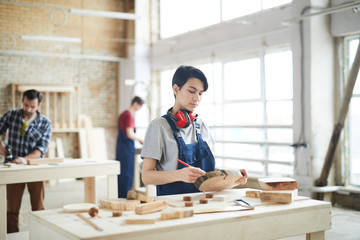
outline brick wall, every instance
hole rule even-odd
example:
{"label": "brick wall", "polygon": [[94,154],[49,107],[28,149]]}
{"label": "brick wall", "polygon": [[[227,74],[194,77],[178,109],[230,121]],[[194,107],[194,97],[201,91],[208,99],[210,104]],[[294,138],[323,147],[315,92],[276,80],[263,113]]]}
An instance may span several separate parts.
{"label": "brick wall", "polygon": [[[0,50],[4,51],[0,55],[0,117],[11,108],[11,83],[69,84],[76,83],[80,85],[81,101],[81,113],[90,116],[94,127],[101,127],[112,130],[113,134],[112,138],[116,138],[116,124],[119,101],[118,90],[119,62],[113,61],[94,60],[89,57],[82,59],[75,57],[80,55],[93,56],[118,57],[124,58],[127,54],[126,50],[128,43],[124,43],[121,39],[132,38],[133,29],[127,30],[131,24],[127,21],[115,19],[75,15],[67,12],[69,8],[89,9],[94,10],[124,12],[127,8],[131,13],[134,0],[94,0],[90,1],[84,0],[15,0],[18,3],[38,4],[42,6],[34,6],[0,3]],[[66,8],[67,20],[63,26],[54,26],[50,20],[51,9],[44,5],[62,7]],[[30,40],[25,40],[20,36],[43,36],[81,38],[82,42],[77,43]],[[63,11],[55,10],[51,19],[55,23],[62,23],[64,19]],[[65,138],[70,146],[77,142],[73,134],[65,134]],[[70,153],[74,158],[78,154],[76,148]],[[109,158],[113,158],[113,148],[109,153]],[[64,146],[65,150],[70,147]]]}

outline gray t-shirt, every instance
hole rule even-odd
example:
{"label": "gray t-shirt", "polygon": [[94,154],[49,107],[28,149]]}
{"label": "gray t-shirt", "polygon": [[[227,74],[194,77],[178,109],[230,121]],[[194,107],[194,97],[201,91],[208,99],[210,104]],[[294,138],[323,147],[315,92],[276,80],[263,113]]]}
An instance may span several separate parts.
{"label": "gray t-shirt", "polygon": [[[161,171],[168,171],[177,169],[178,150],[178,146],[170,126],[166,119],[162,117],[160,117],[153,120],[150,124],[147,129],[141,154],[141,158],[152,158],[157,160],[156,166],[156,170]],[[180,133],[183,138],[185,144],[189,144],[193,143],[197,141],[196,136],[196,132],[195,123],[193,122],[189,127],[180,129]],[[207,143],[210,148],[214,145],[215,142],[211,135],[209,128],[205,122],[203,122],[198,116],[197,121],[200,127],[200,131],[203,140]]]}

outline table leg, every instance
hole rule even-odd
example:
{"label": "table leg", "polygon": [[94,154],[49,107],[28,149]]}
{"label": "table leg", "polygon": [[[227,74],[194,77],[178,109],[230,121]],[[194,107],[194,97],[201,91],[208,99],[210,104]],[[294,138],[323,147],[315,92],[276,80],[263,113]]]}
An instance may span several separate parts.
{"label": "table leg", "polygon": [[85,202],[88,203],[96,203],[96,198],[95,181],[95,177],[86,177],[88,178],[84,178],[85,197]]}
{"label": "table leg", "polygon": [[118,196],[117,175],[108,175],[107,178],[107,195],[108,199],[118,198]]}
{"label": "table leg", "polygon": [[6,217],[7,211],[7,203],[6,188],[6,184],[0,184],[0,239],[6,239],[7,231],[7,215]]}
{"label": "table leg", "polygon": [[306,235],[306,240],[324,240],[325,238],[325,231],[320,231],[318,232],[307,233]]}

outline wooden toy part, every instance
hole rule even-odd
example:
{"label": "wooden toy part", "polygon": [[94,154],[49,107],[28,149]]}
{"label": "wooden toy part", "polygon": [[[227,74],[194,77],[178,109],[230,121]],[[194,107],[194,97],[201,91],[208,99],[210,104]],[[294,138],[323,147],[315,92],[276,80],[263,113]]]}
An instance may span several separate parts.
{"label": "wooden toy part", "polygon": [[190,196],[184,196],[183,199],[183,201],[192,201],[192,197]]}
{"label": "wooden toy part", "polygon": [[122,212],[120,211],[113,211],[112,213],[112,217],[118,217],[122,216]]}
{"label": "wooden toy part", "polygon": [[213,194],[212,193],[208,193],[204,196],[209,199],[213,198]]}
{"label": "wooden toy part", "polygon": [[207,191],[221,191],[227,189],[229,189],[239,184],[234,183],[242,177],[241,173],[237,170],[217,170],[209,172],[208,172],[203,176],[199,177],[195,182],[194,184],[199,190],[204,192]]}
{"label": "wooden toy part", "polygon": [[287,190],[291,190],[298,189],[298,186],[296,180],[291,178],[259,178],[258,181],[262,190],[268,191]]}
{"label": "wooden toy part", "polygon": [[200,199],[199,202],[201,204],[207,204],[208,202],[208,200],[206,199]]}
{"label": "wooden toy part", "polygon": [[166,201],[154,201],[154,202],[137,205],[135,208],[135,213],[138,214],[143,215],[141,214],[146,214],[155,212],[160,211],[168,207],[168,202]]}
{"label": "wooden toy part", "polygon": [[191,201],[186,201],[185,203],[185,207],[190,207],[194,206],[194,203]]}
{"label": "wooden toy part", "polygon": [[130,200],[136,200],[136,199],[141,201],[143,203],[153,202],[155,200],[151,197],[149,197],[135,191],[136,190],[131,190],[129,191],[128,191],[127,195],[127,199]]}
{"label": "wooden toy part", "polygon": [[99,210],[98,212],[98,208],[94,207],[90,208],[88,212],[91,217],[95,217],[95,216],[99,217],[98,214]]}

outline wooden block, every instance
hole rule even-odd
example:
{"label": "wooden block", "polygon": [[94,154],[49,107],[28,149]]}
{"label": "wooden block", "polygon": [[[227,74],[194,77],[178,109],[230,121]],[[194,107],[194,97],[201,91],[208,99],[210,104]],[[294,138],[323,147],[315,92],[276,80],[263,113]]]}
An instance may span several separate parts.
{"label": "wooden block", "polygon": [[141,201],[143,203],[149,203],[154,201],[154,198],[146,196],[140,193],[138,193],[137,199]]}
{"label": "wooden block", "polygon": [[296,191],[262,191],[264,192],[260,192],[260,198],[262,202],[268,202],[285,203],[289,203],[293,202],[296,195]]}
{"label": "wooden block", "polygon": [[156,201],[152,202],[138,205],[135,207],[135,213],[138,214],[143,215],[141,214],[146,214],[155,212],[160,211],[168,207],[168,202],[166,201]]}
{"label": "wooden block", "polygon": [[209,199],[213,198],[213,194],[211,193],[207,193],[206,196],[206,198],[210,198]]}
{"label": "wooden block", "polygon": [[253,198],[259,198],[260,196],[260,191],[246,191],[246,197]]}
{"label": "wooden block", "polygon": [[154,224],[156,223],[156,219],[148,219],[132,218],[133,219],[129,218],[131,219],[126,219],[125,222],[125,224]]}
{"label": "wooden block", "polygon": [[192,197],[190,196],[184,196],[183,199],[183,201],[192,201]]}
{"label": "wooden block", "polygon": [[262,190],[268,191],[285,190],[291,190],[298,189],[298,186],[296,180],[291,178],[260,178],[262,179],[258,179],[258,181]]}
{"label": "wooden block", "polygon": [[138,194],[137,193],[135,190],[130,190],[129,192],[128,190],[127,197],[128,200],[133,200],[137,199]]}
{"label": "wooden block", "polygon": [[127,195],[127,199],[131,200],[132,198],[132,200],[136,199],[140,200],[140,202],[144,203],[153,202],[154,200],[154,198],[146,196],[146,195],[139,193],[134,190],[129,190],[131,191],[128,191]]}
{"label": "wooden block", "polygon": [[194,203],[191,201],[186,201],[185,203],[185,207],[190,207],[194,206]]}
{"label": "wooden block", "polygon": [[206,199],[200,199],[199,202],[201,204],[207,204],[208,202],[208,200]]}
{"label": "wooden block", "polygon": [[129,211],[134,210],[137,205],[141,204],[140,200],[129,200],[123,199],[119,198],[121,199],[115,199],[107,200],[101,199],[100,202],[100,207],[102,208],[118,210],[125,211]]}
{"label": "wooden block", "polygon": [[118,217],[122,216],[122,212],[120,211],[113,211],[112,213],[112,217]]}
{"label": "wooden block", "polygon": [[64,161],[64,158],[40,158],[38,159],[27,159],[28,165],[33,165],[44,164],[55,163],[59,163]]}
{"label": "wooden block", "polygon": [[161,214],[160,220],[164,220],[179,219],[193,216],[194,213],[193,210],[184,210],[186,209],[176,210],[172,209],[168,211],[163,211]]}

